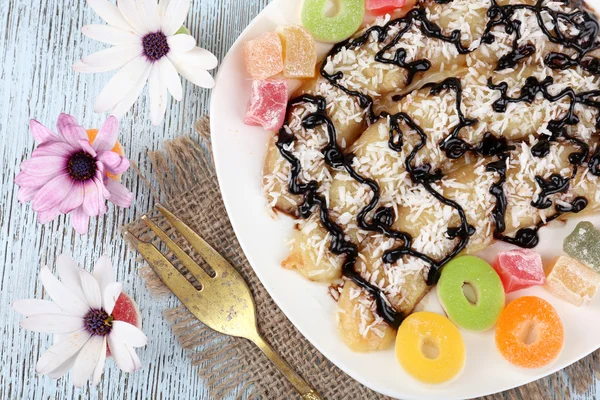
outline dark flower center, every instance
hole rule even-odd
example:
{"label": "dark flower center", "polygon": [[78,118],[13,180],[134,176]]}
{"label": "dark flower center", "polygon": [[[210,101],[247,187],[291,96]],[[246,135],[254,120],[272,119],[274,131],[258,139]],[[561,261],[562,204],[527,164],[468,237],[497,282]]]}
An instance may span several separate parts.
{"label": "dark flower center", "polygon": [[109,315],[104,310],[100,309],[93,309],[88,312],[84,318],[84,325],[86,330],[93,335],[104,336],[111,332],[112,328],[113,317]]}
{"label": "dark flower center", "polygon": [[170,49],[167,41],[167,37],[164,33],[159,31],[159,32],[150,33],[144,36],[142,40],[143,48],[143,52],[146,57],[151,61],[156,61],[162,58],[168,53]]}
{"label": "dark flower center", "polygon": [[67,170],[70,176],[74,180],[85,181],[91,179],[95,176],[97,169],[96,160],[93,156],[88,153],[84,151],[80,151],[71,155],[68,161],[67,166]]}

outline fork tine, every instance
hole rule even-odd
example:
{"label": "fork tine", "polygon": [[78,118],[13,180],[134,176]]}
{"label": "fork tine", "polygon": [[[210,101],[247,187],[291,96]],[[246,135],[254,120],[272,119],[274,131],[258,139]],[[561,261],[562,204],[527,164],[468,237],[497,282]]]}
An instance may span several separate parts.
{"label": "fork tine", "polygon": [[182,263],[193,276],[201,283],[205,280],[210,277],[185,251],[180,248],[167,234],[146,215],[143,215],[141,218],[167,246]]}
{"label": "fork tine", "polygon": [[159,203],[155,206],[192,246],[215,272],[218,275],[231,270],[235,270],[223,257],[187,225],[176,216]]}
{"label": "fork tine", "polygon": [[126,231],[125,236],[130,238],[135,247],[152,268],[167,287],[185,304],[193,293],[198,293],[198,291],[168,260],[153,244],[141,241],[131,231]]}

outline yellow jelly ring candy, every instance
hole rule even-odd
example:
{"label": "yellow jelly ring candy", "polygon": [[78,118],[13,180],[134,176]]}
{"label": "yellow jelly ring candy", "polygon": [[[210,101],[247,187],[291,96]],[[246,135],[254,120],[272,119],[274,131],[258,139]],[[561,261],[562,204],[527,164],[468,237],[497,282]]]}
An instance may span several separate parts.
{"label": "yellow jelly ring candy", "polygon": [[457,327],[447,318],[438,314],[424,311],[412,314],[404,320],[397,333],[395,349],[397,359],[408,374],[425,383],[436,384],[448,381],[458,375],[464,367],[466,355],[464,341]]}

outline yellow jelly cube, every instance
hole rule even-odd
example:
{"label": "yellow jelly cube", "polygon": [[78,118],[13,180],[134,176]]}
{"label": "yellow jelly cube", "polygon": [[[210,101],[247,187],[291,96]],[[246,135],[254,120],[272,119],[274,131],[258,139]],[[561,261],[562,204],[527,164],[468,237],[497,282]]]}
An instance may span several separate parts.
{"label": "yellow jelly cube", "polygon": [[592,298],[596,295],[600,286],[600,274],[576,260],[567,256],[562,256],[557,259],[551,272],[547,278],[545,287],[551,293],[577,306],[588,304]]}
{"label": "yellow jelly cube", "polygon": [[287,78],[305,78],[314,77],[317,58],[316,45],[312,36],[308,30],[300,26],[284,26],[276,28],[282,42],[284,58],[284,76]]}
{"label": "yellow jelly cube", "polygon": [[248,72],[253,79],[258,80],[264,80],[282,72],[283,68],[282,45],[280,37],[277,33],[265,33],[255,39],[246,42],[244,47],[246,66]]}

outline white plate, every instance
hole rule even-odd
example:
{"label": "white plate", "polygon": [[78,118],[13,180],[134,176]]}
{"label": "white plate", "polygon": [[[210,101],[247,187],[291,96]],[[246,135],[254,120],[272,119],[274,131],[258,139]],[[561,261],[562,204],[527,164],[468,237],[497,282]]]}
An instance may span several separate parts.
{"label": "white plate", "polygon": [[[365,354],[352,352],[343,343],[337,333],[335,323],[335,303],[328,294],[326,285],[309,282],[297,273],[283,269],[279,264],[289,252],[285,242],[292,232],[293,220],[284,216],[275,221],[265,210],[265,198],[261,190],[261,171],[267,142],[271,134],[258,127],[245,126],[243,122],[246,104],[250,96],[250,82],[245,71],[243,56],[243,43],[265,32],[271,32],[279,25],[299,23],[299,1],[275,0],[262,11],[239,37],[221,64],[211,102],[211,125],[213,149],[217,173],[225,205],[238,239],[250,263],[265,287],[287,317],[312,344],[335,364],[359,382],[383,394],[404,399],[453,399],[474,397],[502,391],[533,381],[569,365],[600,347],[600,297],[596,298],[591,306],[577,308],[551,295],[541,288],[525,290],[509,296],[509,300],[527,294],[537,295],[551,302],[560,315],[565,326],[565,347],[557,361],[547,368],[532,370],[520,369],[510,365],[497,352],[494,342],[493,330],[486,333],[462,332],[467,348],[466,368],[458,379],[440,387],[425,386],[407,375],[396,361],[393,349]],[[542,229],[540,250],[547,259],[560,253],[563,238],[576,225],[574,220],[565,225]],[[430,307],[436,309],[435,296],[430,296]],[[496,250],[490,248],[486,253],[493,255]],[[594,221],[600,226],[600,217]]]}

